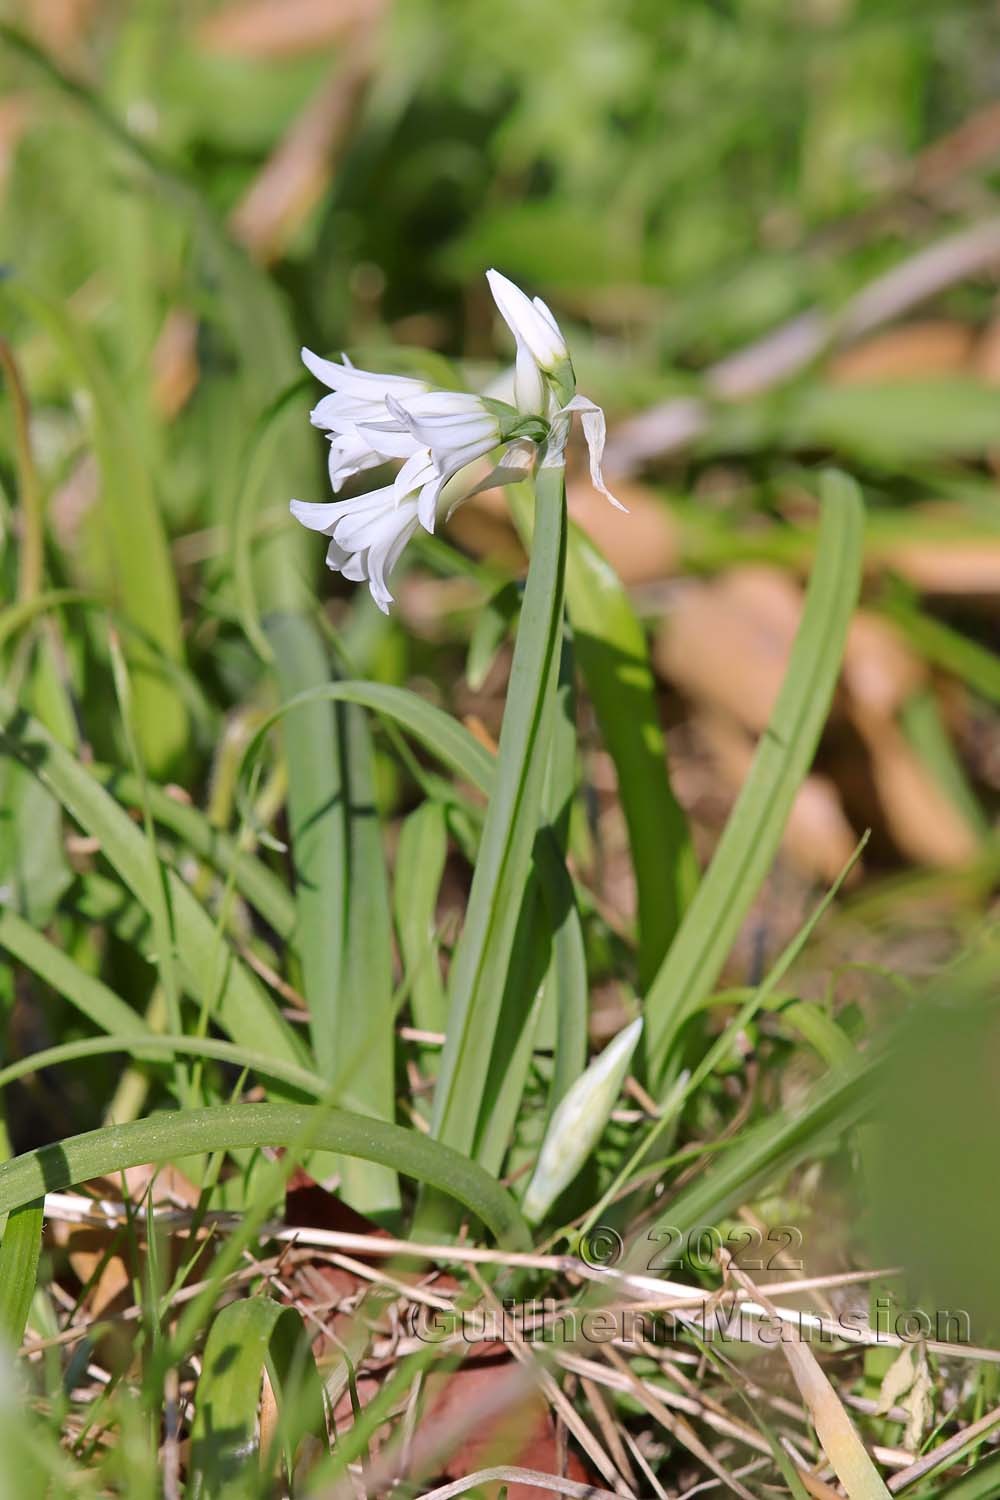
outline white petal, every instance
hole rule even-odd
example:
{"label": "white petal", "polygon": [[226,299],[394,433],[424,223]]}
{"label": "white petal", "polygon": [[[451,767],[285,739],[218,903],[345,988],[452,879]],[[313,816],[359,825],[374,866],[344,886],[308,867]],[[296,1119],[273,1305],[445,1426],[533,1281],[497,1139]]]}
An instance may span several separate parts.
{"label": "white petal", "polygon": [[373,394],[390,392],[400,396],[418,394],[428,390],[427,383],[418,379],[385,373],[360,370],[347,361],[343,364],[324,359],[303,347],[301,351],[302,361],[313,374],[333,391],[342,392],[364,399],[372,399]]}
{"label": "white petal", "polygon": [[539,366],[524,340],[518,339],[514,381],[514,391],[515,401],[518,411],[526,415],[536,415],[544,412],[546,403],[546,389],[544,380]]}
{"label": "white petal", "polygon": [[569,357],[564,339],[548,308],[543,313],[516,284],[494,269],[489,269],[486,274],[494,300],[502,316],[518,342],[523,342],[542,369],[547,370]]}
{"label": "white petal", "polygon": [[428,448],[419,448],[403,465],[396,477],[394,485],[394,493],[397,503],[418,490],[439,475]]}
{"label": "white petal", "polygon": [[318,503],[310,503],[293,499],[290,503],[290,511],[298,521],[309,529],[320,532],[326,532],[328,528],[334,524],[342,513],[344,505],[351,503],[342,501]]}
{"label": "white petal", "polygon": [[438,504],[445,481],[443,476],[435,474],[435,477],[426,483],[421,490],[418,499],[418,516],[420,524],[429,533],[433,534],[436,525]]}

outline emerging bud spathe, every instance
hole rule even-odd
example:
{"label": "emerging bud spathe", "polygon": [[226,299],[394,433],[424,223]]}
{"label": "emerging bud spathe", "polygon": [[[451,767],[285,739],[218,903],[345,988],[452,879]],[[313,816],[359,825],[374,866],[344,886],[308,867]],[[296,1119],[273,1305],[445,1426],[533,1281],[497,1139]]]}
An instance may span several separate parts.
{"label": "emerging bud spathe", "polygon": [[521,1209],[529,1222],[537,1223],[559,1195],[573,1180],[598,1143],[619,1094],[643,1026],[642,1020],[638,1019],[621,1031],[571,1086],[552,1114]]}

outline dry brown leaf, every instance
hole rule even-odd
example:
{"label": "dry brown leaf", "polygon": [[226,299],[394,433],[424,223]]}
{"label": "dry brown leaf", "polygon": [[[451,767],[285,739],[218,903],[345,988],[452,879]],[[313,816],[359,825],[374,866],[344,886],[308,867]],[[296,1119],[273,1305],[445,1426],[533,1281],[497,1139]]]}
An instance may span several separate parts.
{"label": "dry brown leaf", "polygon": [[890,622],[865,610],[858,610],[853,617],[847,637],[842,673],[843,684],[851,698],[867,711],[891,717],[913,693],[927,682],[926,666]]}
{"label": "dry brown leaf", "polygon": [[887,380],[900,381],[952,374],[963,370],[968,366],[973,350],[975,333],[968,325],[944,320],[922,320],[888,330],[837,354],[830,362],[829,375],[834,382],[842,384],[860,384]]}
{"label": "dry brown leaf", "polygon": [[[831,883],[843,868],[857,844],[857,837],[845,814],[837,788],[828,777],[813,773],[806,777],[797,793],[784,830],[782,848],[790,862],[810,878]],[[718,770],[735,795],[742,785],[750,768],[755,748],[754,741],[735,721],[717,714],[701,714],[696,721],[698,732],[709,747]],[[848,878],[850,884],[861,877],[857,865]]]}
{"label": "dry brown leaf", "polygon": [[246,57],[269,58],[297,55],[332,45],[359,25],[378,19],[385,7],[384,0],[276,0],[237,0],[203,19],[197,29],[197,41],[208,50]]}
{"label": "dry brown leaf", "polygon": [[779,570],[766,568],[739,569],[710,583],[690,583],[681,588],[654,641],[653,658],[656,668],[690,696],[727,711],[750,729],[759,732],[766,726],[783,678],[801,608],[801,595],[797,585]]}
{"label": "dry brown leaf", "polygon": [[974,858],[978,849],[975,835],[912,749],[895,723],[855,708],[852,717],[869,751],[871,774],[878,796],[880,809],[887,827],[900,851],[915,862],[943,868],[960,868]]}
{"label": "dry brown leaf", "polygon": [[571,472],[568,483],[568,507],[570,516],[598,547],[624,583],[628,585],[652,582],[677,573],[680,556],[679,527],[668,507],[649,489],[635,482],[609,480],[609,486],[630,513],[626,516],[614,509],[603,496],[595,492],[586,472],[574,477]]}
{"label": "dry brown leaf", "polygon": [[197,385],[200,373],[197,352],[198,321],[194,314],[183,308],[173,308],[167,314],[152,351],[152,399],[155,407],[168,422],[183,408]]}
{"label": "dry brown leaf", "polygon": [[233,234],[259,262],[268,264],[279,258],[326,190],[331,177],[336,148],[353,119],[371,74],[366,35],[347,68],[339,65],[307,103],[270,156],[229,218]]}
{"label": "dry brown leaf", "polygon": [[905,579],[923,593],[964,596],[971,595],[992,597],[1000,593],[1000,542],[984,537],[969,541],[950,541],[939,539],[894,544],[877,554],[877,561]]}
{"label": "dry brown leaf", "polygon": [[27,14],[29,28],[48,52],[62,58],[72,55],[81,47],[93,18],[96,7],[95,0],[28,0]]}

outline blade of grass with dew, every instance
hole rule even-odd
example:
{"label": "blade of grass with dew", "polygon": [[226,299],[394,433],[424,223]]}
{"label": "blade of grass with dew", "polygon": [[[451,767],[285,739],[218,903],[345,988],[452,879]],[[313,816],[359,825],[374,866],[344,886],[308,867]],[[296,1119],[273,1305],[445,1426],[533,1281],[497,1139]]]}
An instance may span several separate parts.
{"label": "blade of grass with dew", "polygon": [[539,822],[547,761],[545,733],[552,730],[551,706],[557,685],[562,631],[566,525],[564,475],[560,466],[541,469],[537,480],[534,540],[506,702],[493,787],[468,902],[465,921],[452,963],[447,1034],[435,1096],[433,1124],[436,1137],[459,1150],[471,1150],[475,1136],[476,1112],[469,1101],[479,1101],[487,1077]]}
{"label": "blade of grass with dew", "polygon": [[35,1200],[21,1206],[9,1213],[0,1244],[0,1342],[6,1349],[17,1349],[22,1341],[36,1287],[43,1225],[43,1206],[41,1200]]}
{"label": "blade of grass with dew", "polygon": [[308,1128],[316,1149],[357,1156],[392,1168],[445,1194],[480,1220],[499,1243],[512,1249],[531,1249],[531,1236],[510,1194],[477,1164],[422,1133],[368,1117],[326,1107],[244,1103],[162,1113],[146,1119],[92,1131],[28,1152],[0,1165],[0,1214],[21,1207],[47,1191],[54,1192],[136,1165],[163,1162],[214,1151],[289,1146]]}
{"label": "blade of grass with dew", "polygon": [[815,562],[802,617],[779,696],[749,772],[711,862],[645,999],[647,1068],[654,1091],[662,1086],[676,1039],[687,1018],[716,981],[743,920],[775,855],[796,792],[812,761],[839,672],[844,643],[858,593],[863,544],[863,507],[857,486],[844,475],[830,471],[821,480],[822,518]]}
{"label": "blade of grass with dew", "polygon": [[[152,912],[159,897],[160,870],[143,834],[90,775],[0,688],[0,739],[7,750],[32,769],[86,832],[100,840],[102,853],[146,911]],[[237,957],[231,953],[214,1018],[240,1044],[301,1064],[305,1056],[302,1044],[279,1014],[278,1008]],[[174,915],[178,955],[187,983],[197,995],[205,976],[214,972],[220,939],[214,923],[181,880],[169,871],[165,881]]]}
{"label": "blade of grass with dew", "polygon": [[295,1402],[297,1435],[325,1431],[323,1390],[302,1319],[298,1312],[261,1295],[226,1306],[216,1316],[209,1331],[193,1401],[194,1413],[191,1431],[191,1469],[187,1494],[195,1500],[218,1496],[257,1496],[267,1484],[266,1460],[274,1461],[278,1455],[262,1453],[259,1417],[262,1381],[269,1372],[274,1388]]}
{"label": "blade of grass with dew", "polygon": [[[93,400],[93,440],[102,476],[100,516],[106,531],[113,587],[126,617],[154,641],[165,656],[179,663],[183,658],[180,611],[176,582],[161,518],[146,464],[116,396],[114,382],[89,337],[68,312],[15,280],[6,284],[5,295],[46,330],[77,377],[82,381]],[[187,742],[187,713],[171,682],[159,671],[154,657],[134,638],[130,640],[131,668],[135,677],[135,722],[144,761],[156,772],[165,771],[183,757]]]}

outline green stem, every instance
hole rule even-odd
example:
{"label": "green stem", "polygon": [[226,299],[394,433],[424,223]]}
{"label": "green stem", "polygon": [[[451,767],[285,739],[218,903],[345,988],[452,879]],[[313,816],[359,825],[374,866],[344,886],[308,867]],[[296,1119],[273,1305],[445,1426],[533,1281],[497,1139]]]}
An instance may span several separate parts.
{"label": "green stem", "polygon": [[43,505],[41,488],[31,446],[29,405],[17,362],[7,341],[0,338],[0,362],[11,394],[21,516],[21,529],[17,594],[18,604],[30,604],[40,592],[43,578]]}
{"label": "green stem", "polygon": [[541,469],[537,482],[533,547],[499,743],[495,781],[469,897],[465,921],[453,963],[447,1035],[435,1097],[433,1128],[437,1138],[461,1151],[471,1152],[476,1138],[478,1110],[487,1076],[540,814],[547,749],[545,724],[551,733],[552,715],[545,712],[556,688],[562,629],[566,541],[564,474],[562,468]]}

